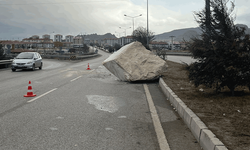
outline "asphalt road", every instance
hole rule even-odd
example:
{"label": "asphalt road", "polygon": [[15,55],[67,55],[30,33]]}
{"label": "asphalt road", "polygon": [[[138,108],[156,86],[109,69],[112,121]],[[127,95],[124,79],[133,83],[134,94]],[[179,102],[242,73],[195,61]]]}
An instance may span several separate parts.
{"label": "asphalt road", "polygon": [[179,63],[185,63],[190,64],[196,61],[195,59],[194,59],[190,56],[181,56],[167,55],[167,60]]}
{"label": "asphalt road", "polygon": [[[44,66],[42,70],[28,71],[20,71],[13,72],[9,69],[0,70],[0,150],[7,150],[81,150],[159,150],[159,146],[142,83],[129,83],[120,81],[103,67],[102,62],[110,55],[99,50],[102,55],[101,57],[93,58],[82,61],[64,61],[44,59]],[[152,83],[147,83],[158,113],[171,150],[195,150],[201,149],[191,133],[184,124],[175,112],[160,90],[156,81]],[[38,96],[31,98],[22,97],[27,93],[28,81],[32,82],[33,92]],[[89,63],[91,70],[86,70],[88,63]]]}

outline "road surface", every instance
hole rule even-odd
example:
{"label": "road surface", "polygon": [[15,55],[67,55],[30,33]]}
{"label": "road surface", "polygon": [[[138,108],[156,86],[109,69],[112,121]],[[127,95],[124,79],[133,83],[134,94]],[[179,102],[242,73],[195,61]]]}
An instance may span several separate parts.
{"label": "road surface", "polygon": [[167,60],[180,63],[185,63],[190,64],[196,61],[195,59],[194,59],[190,56],[178,56],[168,55],[167,58]]}
{"label": "road surface", "polygon": [[[44,59],[44,65],[43,70],[27,71],[18,70],[14,73],[9,69],[0,70],[0,149],[7,150],[43,150],[47,149],[60,150],[158,150],[160,149],[154,126],[152,120],[143,84],[147,84],[171,150],[181,150],[179,149],[193,150],[200,149],[199,145],[187,127],[175,112],[160,90],[157,83],[130,83],[120,81],[102,66],[102,62],[110,55],[99,50],[102,56],[81,61],[64,61]],[[31,81],[33,92],[38,96],[27,98],[22,96],[27,94],[28,81]],[[91,70],[86,70],[89,62]]]}

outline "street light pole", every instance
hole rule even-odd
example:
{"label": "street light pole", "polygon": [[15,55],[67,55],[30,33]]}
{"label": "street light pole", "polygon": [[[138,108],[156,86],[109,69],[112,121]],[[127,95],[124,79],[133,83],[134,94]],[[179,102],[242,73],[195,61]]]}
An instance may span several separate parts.
{"label": "street light pole", "polygon": [[134,18],[136,18],[142,16],[142,14],[141,14],[138,16],[129,16],[125,14],[123,15],[130,18],[132,18],[133,24],[133,32],[134,30]]}
{"label": "street light pole", "polygon": [[147,1],[147,46],[149,46],[148,31],[148,0]]}
{"label": "street light pole", "polygon": [[[131,27],[123,29],[125,30],[125,38],[126,36],[126,29],[130,29]],[[120,27],[118,28],[122,29],[124,28]]]}
{"label": "street light pole", "polygon": [[120,39],[120,33],[123,33],[121,32],[116,32],[115,30],[115,33],[117,33]]}
{"label": "street light pole", "polygon": [[171,50],[173,50],[173,40],[175,36],[170,36],[172,40],[172,43]]}

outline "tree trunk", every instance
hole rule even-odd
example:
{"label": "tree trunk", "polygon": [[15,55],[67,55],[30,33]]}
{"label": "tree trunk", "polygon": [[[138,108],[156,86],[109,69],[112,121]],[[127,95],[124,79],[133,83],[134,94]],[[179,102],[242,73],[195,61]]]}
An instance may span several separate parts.
{"label": "tree trunk", "polygon": [[210,7],[210,0],[206,0],[206,4],[205,8],[206,12],[206,24],[205,22],[206,26],[207,34],[208,32],[210,36],[211,24],[210,26],[211,22],[210,24],[211,20],[210,22],[211,19],[210,16],[211,12]]}
{"label": "tree trunk", "polygon": [[229,88],[231,92],[232,96],[235,96],[235,90],[234,92],[235,88],[236,87],[229,87]]}

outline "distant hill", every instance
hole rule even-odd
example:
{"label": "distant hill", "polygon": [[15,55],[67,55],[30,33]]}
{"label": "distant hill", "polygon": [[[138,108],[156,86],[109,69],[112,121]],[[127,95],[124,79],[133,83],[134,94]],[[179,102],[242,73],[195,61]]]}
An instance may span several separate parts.
{"label": "distant hill", "polygon": [[[193,37],[198,37],[202,32],[200,28],[198,27],[196,28],[189,28],[179,29],[168,32],[163,33],[161,34],[155,35],[155,41],[164,41],[171,42],[171,37],[169,36],[174,36],[174,41],[176,41],[180,42],[186,40],[184,41],[188,41]],[[247,28],[246,29],[246,34],[250,34],[250,30],[247,25],[241,24],[236,24],[236,26],[241,27]]]}
{"label": "distant hill", "polygon": [[[161,34],[155,35],[155,41],[164,41],[171,42],[171,37],[169,36],[174,36],[174,41],[176,41],[180,42],[186,40],[184,41],[189,41],[191,38],[200,36],[202,32],[200,28],[198,27],[194,28],[189,28],[179,29],[168,32],[163,33]],[[87,35],[86,34],[85,39],[92,40],[99,40],[108,39],[117,38],[116,36],[110,33],[107,33],[103,35],[93,34]],[[246,28],[246,33],[249,34],[250,34],[250,30],[247,25],[241,24],[236,24],[236,26],[241,27],[242,27]]]}
{"label": "distant hill", "polygon": [[165,41],[169,42],[171,41],[171,37],[169,36],[174,36],[174,41],[183,41],[183,38],[188,41],[189,39],[190,41],[190,38],[200,35],[202,33],[199,27],[195,28],[187,28],[174,30],[170,32],[164,32],[166,33],[156,35],[155,38],[156,41]]}
{"label": "distant hill", "polygon": [[107,33],[103,35],[92,34],[88,35],[85,36],[86,39],[93,40],[101,40],[105,39],[118,38],[116,36],[110,33]]}

